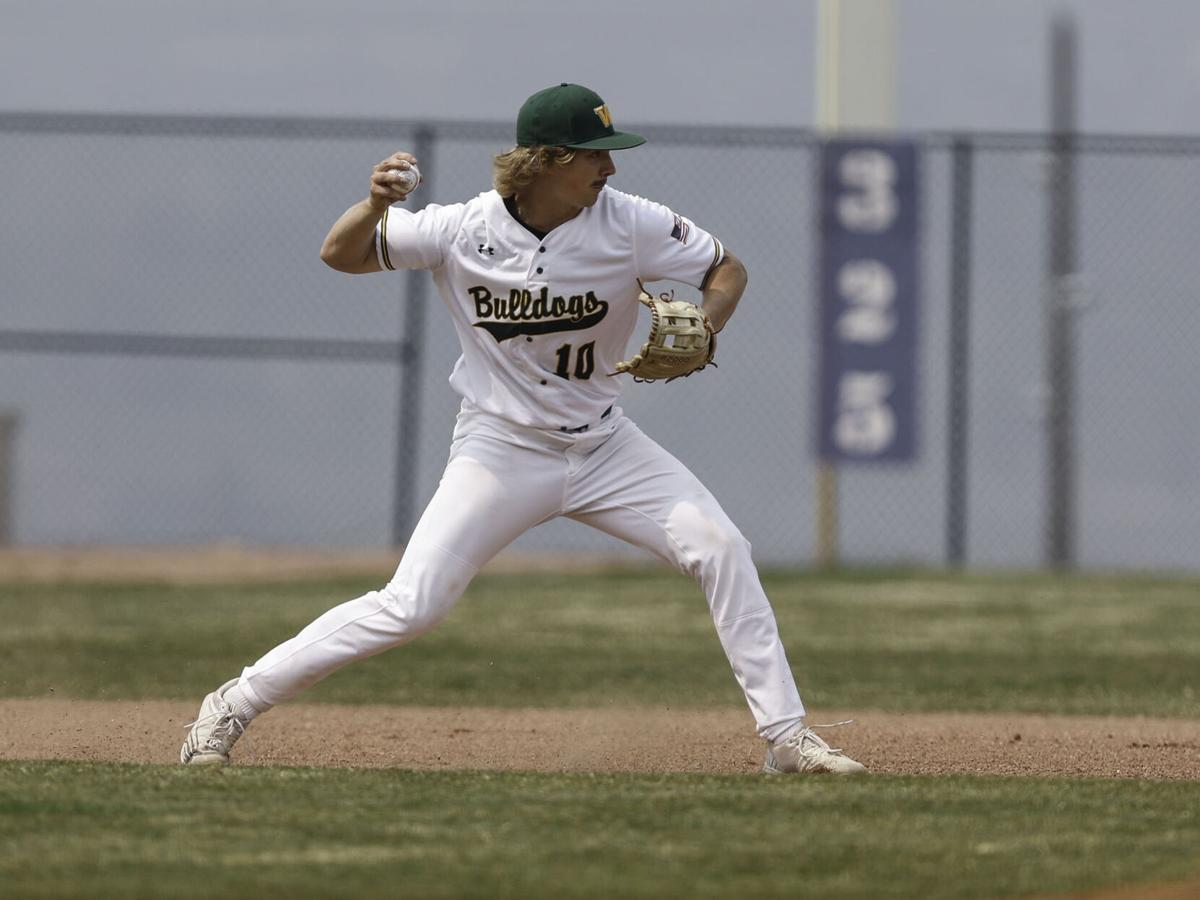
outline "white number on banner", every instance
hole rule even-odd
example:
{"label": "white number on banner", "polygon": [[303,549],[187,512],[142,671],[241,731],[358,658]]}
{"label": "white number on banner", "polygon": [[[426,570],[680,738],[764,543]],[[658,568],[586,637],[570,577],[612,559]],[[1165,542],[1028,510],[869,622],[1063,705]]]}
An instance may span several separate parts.
{"label": "white number on banner", "polygon": [[849,231],[879,233],[890,227],[897,217],[899,204],[896,192],[897,168],[892,157],[878,150],[860,149],[845,154],[840,160],[839,173],[842,183],[849,190],[838,198],[837,209],[840,224]]}
{"label": "white number on banner", "polygon": [[840,315],[837,324],[838,337],[843,341],[862,344],[880,344],[890,339],[898,326],[895,309],[896,281],[889,267],[878,260],[863,259],[846,262],[838,271],[838,293],[848,306]]}
{"label": "white number on banner", "polygon": [[834,442],[842,452],[870,457],[879,454],[892,443],[896,435],[896,421],[894,412],[886,402],[893,389],[893,380],[888,374],[877,372],[846,372],[839,381],[837,417],[834,428]]}

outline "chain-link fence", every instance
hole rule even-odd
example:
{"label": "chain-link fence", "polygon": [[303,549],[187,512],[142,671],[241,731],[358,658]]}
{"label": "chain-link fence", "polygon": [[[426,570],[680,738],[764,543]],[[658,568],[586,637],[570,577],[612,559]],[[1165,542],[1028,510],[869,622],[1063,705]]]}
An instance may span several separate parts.
{"label": "chain-link fence", "polygon": [[[427,183],[414,198],[419,203],[460,201],[490,187],[490,154],[511,144],[510,127],[496,124],[0,114],[4,201],[0,217],[0,421],[6,421],[0,535],[18,543],[190,543],[226,539],[265,544],[375,546],[401,541],[438,483],[458,402],[445,381],[459,350],[455,335],[427,275],[340,276],[320,263],[317,249],[334,218],[365,193],[371,167],[394,149],[418,149]],[[1080,138],[1073,143],[1078,271],[1065,294],[1047,278],[1053,143],[1046,136],[920,135],[922,240],[917,459],[908,465],[843,466],[838,473],[840,551],[845,562],[1038,566],[1047,559],[1048,497],[1073,497],[1073,560],[1087,567],[1196,568],[1200,513],[1200,426],[1195,399],[1200,314],[1193,296],[1200,260],[1192,247],[1200,222],[1200,141]],[[745,531],[763,563],[810,562],[815,540],[816,137],[796,130],[631,127],[651,143],[617,157],[616,187],[665,202],[719,236],[749,266],[751,286],[721,344],[720,369],[675,384],[631,385],[622,398],[625,411],[698,473]],[[1065,296],[1072,329],[1072,469],[1053,473],[1047,406],[1057,356],[1047,348],[1047,312]],[[516,547],[545,552],[630,552],[604,536],[564,520],[533,530]]]}

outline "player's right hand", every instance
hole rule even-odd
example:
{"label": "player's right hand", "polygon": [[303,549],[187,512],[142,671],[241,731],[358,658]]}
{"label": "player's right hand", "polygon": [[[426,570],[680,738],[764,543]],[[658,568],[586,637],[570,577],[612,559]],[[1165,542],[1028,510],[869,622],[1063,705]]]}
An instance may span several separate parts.
{"label": "player's right hand", "polygon": [[398,151],[376,165],[373,170],[369,197],[371,205],[381,210],[397,202],[403,202],[410,191],[392,170],[403,170],[417,167],[417,158],[408,152]]}

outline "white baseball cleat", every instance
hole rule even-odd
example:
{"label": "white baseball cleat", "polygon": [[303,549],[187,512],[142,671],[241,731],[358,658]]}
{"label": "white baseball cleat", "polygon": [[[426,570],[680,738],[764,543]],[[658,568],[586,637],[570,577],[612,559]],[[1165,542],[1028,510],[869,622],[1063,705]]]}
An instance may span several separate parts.
{"label": "white baseball cleat", "polygon": [[769,747],[763,771],[769,774],[795,773],[800,774],[835,774],[842,775],[865,774],[868,770],[860,763],[844,755],[842,750],[832,748],[809,727],[803,726],[782,739],[773,743]]}
{"label": "white baseball cleat", "polygon": [[233,745],[244,732],[248,723],[235,714],[232,706],[223,699],[223,693],[238,682],[236,678],[204,697],[196,722],[190,723],[191,729],[181,749],[180,756],[181,763],[195,765],[228,764],[230,751]]}

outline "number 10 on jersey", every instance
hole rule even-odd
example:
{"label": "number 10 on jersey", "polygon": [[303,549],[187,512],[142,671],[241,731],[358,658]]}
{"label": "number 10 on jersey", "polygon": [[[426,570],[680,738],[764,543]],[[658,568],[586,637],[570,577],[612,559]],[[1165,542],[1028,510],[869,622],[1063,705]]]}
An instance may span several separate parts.
{"label": "number 10 on jersey", "polygon": [[917,360],[918,162],[916,146],[910,142],[837,141],[826,142],[821,149],[820,246],[820,412],[818,453],[824,461],[903,461],[915,458],[915,397]]}

